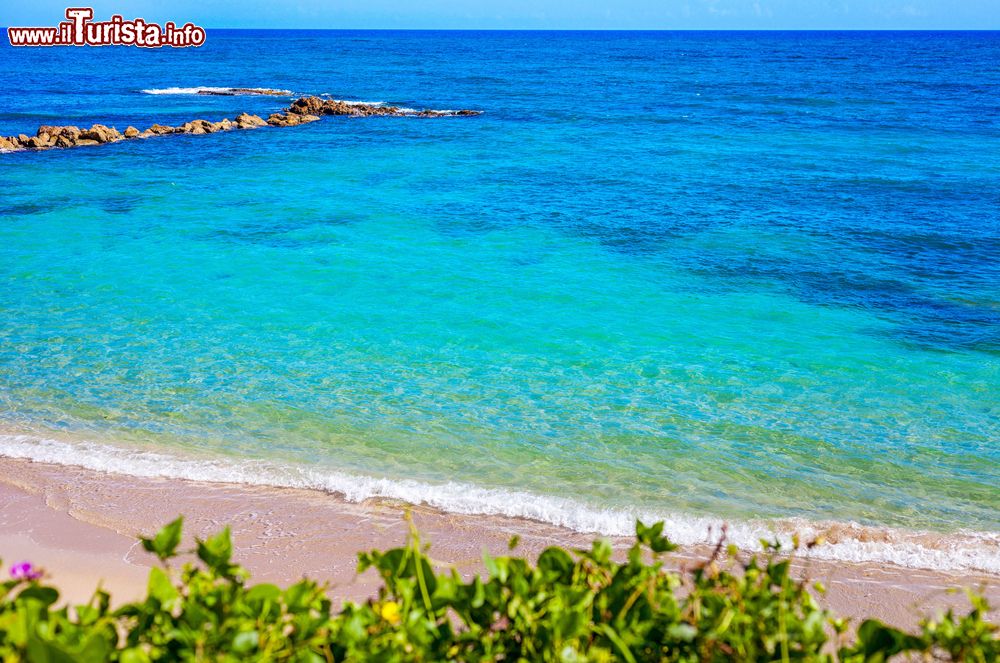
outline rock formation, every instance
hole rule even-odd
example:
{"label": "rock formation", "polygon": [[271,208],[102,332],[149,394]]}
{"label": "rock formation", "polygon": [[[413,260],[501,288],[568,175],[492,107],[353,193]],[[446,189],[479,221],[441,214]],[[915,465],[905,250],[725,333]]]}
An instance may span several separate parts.
{"label": "rock formation", "polygon": [[[82,130],[78,127],[41,125],[33,137],[22,134],[16,136],[0,137],[0,151],[31,149],[35,150],[103,144],[170,134],[207,134],[223,131],[253,129],[261,127],[290,127],[317,121],[327,115],[358,117],[385,116],[400,116],[425,118],[451,116],[474,116],[482,112],[471,110],[447,111],[428,110],[418,111],[391,106],[342,101],[309,96],[297,99],[287,108],[272,114],[265,120],[256,115],[241,113],[232,120],[224,119],[218,122],[196,119],[175,127],[157,123],[142,131],[130,125],[122,134],[116,128],[98,124]],[[231,88],[232,94],[283,94],[283,91]],[[204,92],[208,94],[231,94],[227,92]]]}
{"label": "rock formation", "polygon": [[225,88],[221,89],[202,89],[197,91],[198,95],[221,96],[253,95],[276,96],[291,96],[290,92],[286,90],[269,89],[261,88]]}

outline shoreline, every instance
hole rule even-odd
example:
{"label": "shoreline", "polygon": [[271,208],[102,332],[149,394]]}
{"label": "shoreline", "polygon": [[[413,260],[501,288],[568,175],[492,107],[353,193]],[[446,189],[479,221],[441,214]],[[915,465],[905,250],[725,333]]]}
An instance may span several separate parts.
{"label": "shoreline", "polygon": [[382,477],[333,469],[243,458],[208,456],[159,447],[139,449],[106,441],[94,442],[49,432],[0,431],[0,456],[123,476],[309,491],[354,504],[373,500],[418,505],[446,514],[460,514],[471,517],[511,519],[593,536],[632,537],[636,518],[648,523],[663,521],[673,543],[694,547],[716,545],[717,535],[725,526],[728,541],[748,553],[761,550],[761,540],[779,541],[784,549],[792,548],[796,539],[804,543],[823,540],[823,545],[799,552],[800,556],[832,563],[883,564],[914,569],[1000,577],[1000,533],[962,530],[951,532],[913,530],[885,525],[864,525],[852,522],[791,517],[776,519],[747,519],[595,505],[573,494],[553,495],[453,481],[437,484],[416,479]]}
{"label": "shoreline", "polygon": [[[330,582],[335,602],[346,600],[364,601],[378,589],[378,578],[355,574],[357,552],[402,545],[408,531],[403,512],[409,509],[424,541],[431,543],[432,558],[465,574],[482,573],[481,551],[506,555],[508,539],[516,534],[522,540],[514,554],[534,559],[549,544],[575,548],[589,545],[594,536],[520,518],[445,513],[427,506],[409,506],[395,500],[375,499],[353,502],[316,490],[130,476],[0,456],[0,555],[8,565],[25,558],[43,566],[69,601],[85,601],[100,580],[118,602],[138,598],[144,590],[148,568],[155,560],[136,544],[135,535],[151,533],[179,514],[184,514],[186,538],[211,534],[228,524],[232,526],[237,560],[251,571],[252,581],[288,584],[305,575]],[[889,564],[836,562],[801,557],[794,562],[798,576],[821,582],[828,588],[821,602],[843,616],[856,619],[874,617],[904,628],[914,628],[920,618],[952,606],[963,611],[968,604],[963,594],[948,591],[968,587],[982,589],[993,606],[1000,606],[1000,584],[995,576],[914,569]],[[677,569],[690,567],[710,554],[707,546],[683,546],[668,562]],[[608,537],[620,553],[631,544],[631,537]]]}

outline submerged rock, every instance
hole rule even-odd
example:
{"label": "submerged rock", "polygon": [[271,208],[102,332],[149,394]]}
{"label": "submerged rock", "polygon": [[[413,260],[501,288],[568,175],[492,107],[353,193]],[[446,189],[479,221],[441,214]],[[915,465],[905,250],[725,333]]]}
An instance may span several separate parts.
{"label": "submerged rock", "polygon": [[198,90],[197,94],[201,95],[218,96],[255,95],[274,96],[286,96],[291,94],[289,91],[263,88],[222,88],[224,89],[204,90]]}

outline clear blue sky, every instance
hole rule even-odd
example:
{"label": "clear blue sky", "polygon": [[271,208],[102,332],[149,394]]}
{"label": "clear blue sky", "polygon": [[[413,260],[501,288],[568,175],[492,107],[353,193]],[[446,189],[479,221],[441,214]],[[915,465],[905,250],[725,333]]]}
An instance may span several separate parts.
{"label": "clear blue sky", "polygon": [[[506,29],[1000,29],[1000,0],[286,0],[120,0],[115,2],[93,1],[97,19],[104,19],[117,12],[128,18],[139,16],[152,21],[194,22],[205,27],[277,28]],[[78,6],[88,4],[80,0],[0,0],[0,25],[54,25],[62,16],[67,3]]]}

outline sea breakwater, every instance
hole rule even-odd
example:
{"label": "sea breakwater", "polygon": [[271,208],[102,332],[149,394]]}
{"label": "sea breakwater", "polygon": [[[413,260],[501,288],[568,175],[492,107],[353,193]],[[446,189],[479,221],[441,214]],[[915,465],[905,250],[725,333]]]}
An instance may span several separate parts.
{"label": "sea breakwater", "polygon": [[297,98],[290,106],[268,116],[266,120],[257,115],[242,113],[231,120],[227,118],[214,122],[203,119],[196,119],[177,126],[154,124],[143,131],[129,125],[123,132],[114,127],[96,124],[87,129],[69,125],[64,126],[40,125],[35,135],[0,136],[0,151],[38,150],[96,145],[171,134],[206,134],[224,131],[252,129],[269,126],[276,127],[290,127],[313,122],[330,115],[356,117],[388,116],[429,118],[453,116],[476,116],[482,111],[466,110],[449,111],[431,110],[415,110],[379,104],[357,103],[311,96]]}

